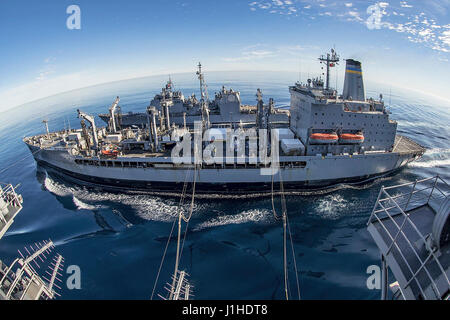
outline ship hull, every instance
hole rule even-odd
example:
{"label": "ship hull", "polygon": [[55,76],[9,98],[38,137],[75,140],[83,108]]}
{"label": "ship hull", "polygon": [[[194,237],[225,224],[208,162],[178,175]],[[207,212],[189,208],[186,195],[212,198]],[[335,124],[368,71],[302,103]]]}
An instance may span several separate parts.
{"label": "ship hull", "polygon": [[[117,179],[113,182],[108,178],[103,178],[96,176],[89,176],[73,172],[58,168],[43,162],[39,162],[38,165],[50,174],[61,178],[66,181],[80,185],[94,187],[99,187],[106,191],[118,192],[123,191],[131,191],[162,195],[178,195],[183,191],[184,182],[165,182],[157,181],[125,180]],[[263,196],[271,194],[272,187],[275,194],[279,194],[280,186],[280,182],[268,183],[225,183],[221,184],[213,183],[196,183],[196,193],[205,195],[209,194],[214,195],[228,195],[232,196],[241,195],[250,195]],[[362,185],[382,177],[393,175],[404,167],[400,167],[387,172],[376,174],[347,178],[322,180],[313,182],[307,181],[300,181],[283,183],[283,189],[287,192],[293,192],[297,191],[301,193],[313,192],[330,190],[335,187],[341,184]],[[188,190],[192,189],[192,180],[188,182]]]}
{"label": "ship hull", "polygon": [[[174,193],[180,192],[183,188],[184,182],[192,183],[194,179],[194,168],[174,166],[169,162],[161,167],[140,168],[136,167],[112,167],[95,165],[77,164],[74,157],[64,150],[42,150],[38,152],[34,151],[35,160],[40,164],[77,182],[100,186],[106,189],[146,191]],[[308,190],[323,189],[341,183],[359,183],[392,173],[421,156],[423,152],[407,153],[385,153],[379,154],[345,155],[321,157],[317,156],[313,157],[309,156],[288,157],[291,160],[302,161],[304,167],[294,167],[284,166],[280,169],[282,182],[286,190]],[[203,168],[197,170],[195,177],[197,193],[216,193],[233,194],[259,192],[271,192],[273,179],[273,189],[278,190],[280,183],[280,173],[273,176],[263,174],[260,168]],[[114,161],[131,161],[119,158]],[[281,157],[281,162],[286,161],[287,157]],[[143,161],[148,159],[132,159]]]}

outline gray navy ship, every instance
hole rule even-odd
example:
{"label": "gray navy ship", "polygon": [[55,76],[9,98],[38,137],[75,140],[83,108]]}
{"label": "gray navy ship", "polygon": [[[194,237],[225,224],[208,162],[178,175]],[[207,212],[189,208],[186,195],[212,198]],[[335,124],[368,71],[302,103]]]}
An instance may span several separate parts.
{"label": "gray navy ship", "polygon": [[[224,124],[232,122],[248,125],[255,124],[256,120],[256,105],[247,105],[241,104],[240,92],[235,91],[231,88],[227,90],[224,85],[220,92],[215,93],[214,100],[210,101],[207,92],[202,87],[204,81],[201,64],[199,64],[197,74],[200,80],[201,91],[205,93],[204,99],[208,105],[208,109],[210,121],[216,124]],[[164,107],[167,105],[169,109],[171,120],[176,125],[186,125],[192,127],[195,121],[201,121],[202,113],[202,107],[201,103],[194,94],[186,98],[181,91],[174,90],[174,85],[170,77],[164,88],[150,101],[150,106],[155,107],[159,112],[163,112]],[[118,105],[115,115],[117,126],[122,128],[133,127],[144,127],[147,123],[147,116],[146,112],[138,113],[131,112],[123,113]],[[289,119],[289,110],[278,109],[274,107],[271,111],[271,122],[288,124]],[[111,112],[104,114],[99,114],[99,116],[105,123],[109,124],[111,120]]]}
{"label": "gray navy ship", "polygon": [[[242,121],[215,122],[207,98],[207,90],[203,75],[199,68],[201,100],[188,99],[197,109],[200,114],[192,127],[184,121],[181,125],[173,122],[174,106],[170,106],[175,96],[184,101],[179,94],[171,93],[172,99],[161,97],[159,106],[148,106],[145,115],[145,122],[140,127],[120,128],[116,114],[119,98],[111,106],[108,127],[97,128],[93,116],[78,110],[78,115],[81,120],[81,129],[65,130],[24,138],[37,163],[52,171],[78,182],[114,190],[133,190],[158,193],[178,194],[189,183],[195,185],[197,193],[243,194],[268,193],[281,186],[287,190],[320,189],[341,183],[359,183],[392,173],[424,155],[425,148],[408,138],[397,134],[397,123],[391,119],[381,95],[379,99],[366,98],[360,61],[346,59],[345,81],[342,95],[329,86],[329,70],[339,62],[339,57],[334,50],[319,59],[326,64],[326,82],[320,78],[310,79],[305,83],[296,83],[288,88],[291,96],[289,121],[283,124],[273,120],[274,101],[270,99],[264,104],[262,91],[258,90],[254,124],[244,125]],[[218,95],[239,97],[238,92],[224,91]]]}

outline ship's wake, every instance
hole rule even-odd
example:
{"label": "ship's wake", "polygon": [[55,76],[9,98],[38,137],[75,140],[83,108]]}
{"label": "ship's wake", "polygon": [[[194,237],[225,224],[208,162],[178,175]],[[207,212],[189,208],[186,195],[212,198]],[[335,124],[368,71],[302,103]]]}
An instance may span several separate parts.
{"label": "ship's wake", "polygon": [[[89,190],[82,187],[67,185],[48,176],[46,176],[43,184],[46,189],[53,194],[60,197],[71,197],[73,203],[78,210],[84,210],[95,211],[103,209],[111,209],[117,213],[124,211],[123,207],[130,209],[141,219],[150,221],[167,222],[173,222],[178,216],[179,210],[182,210],[185,215],[188,215],[190,200],[189,196],[185,199],[185,203],[179,207],[179,199],[161,198],[148,195],[111,193],[107,192],[100,192],[93,190]],[[255,223],[270,223],[273,219],[273,215],[271,211],[264,209],[251,209],[236,214],[226,215],[220,215],[209,220],[198,223],[193,229],[195,231],[232,224],[242,224],[250,222]],[[206,204],[194,204],[193,213],[194,217],[201,215],[201,212],[211,212],[213,206]]]}
{"label": "ship's wake", "polygon": [[349,206],[349,201],[345,199],[340,195],[329,195],[318,200],[315,210],[322,218],[334,220],[340,217],[342,212]]}
{"label": "ship's wake", "polygon": [[252,209],[237,214],[231,215],[227,215],[219,216],[199,224],[192,231],[198,231],[209,228],[216,227],[233,224],[241,224],[250,222],[255,223],[268,223],[273,221],[273,215],[270,210],[262,209]]}
{"label": "ship's wake", "polygon": [[435,148],[433,149],[427,150],[423,156],[420,160],[409,163],[408,166],[414,168],[427,168],[446,167],[450,166],[450,149]]}
{"label": "ship's wake", "polygon": [[[43,184],[46,189],[53,194],[60,197],[71,197],[74,205],[78,210],[88,210],[93,211],[103,209],[110,209],[122,211],[119,207],[125,207],[132,210],[137,216],[144,220],[160,221],[163,222],[173,221],[178,215],[179,209],[186,213],[189,209],[188,199],[180,208],[177,199],[164,199],[144,194],[140,195],[121,193],[113,193],[88,189],[77,185],[70,186],[55,180],[51,176],[46,176]],[[198,204],[194,206],[194,213],[203,206]]]}
{"label": "ship's wake", "polygon": [[79,199],[74,195],[73,195],[72,199],[75,206],[80,210],[88,210],[93,211],[101,209],[106,208],[106,206],[100,205],[94,205],[86,203]]}

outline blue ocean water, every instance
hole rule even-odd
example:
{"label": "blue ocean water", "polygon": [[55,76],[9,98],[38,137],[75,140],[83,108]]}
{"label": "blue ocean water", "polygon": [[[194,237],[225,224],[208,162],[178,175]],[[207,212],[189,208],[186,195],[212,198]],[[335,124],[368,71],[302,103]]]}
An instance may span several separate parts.
{"label": "blue ocean water", "polygon": [[[172,224],[177,217],[178,199],[135,194],[120,194],[88,189],[49,176],[37,167],[21,138],[44,132],[42,120],[48,118],[50,130],[59,130],[69,125],[73,128],[81,127],[75,113],[78,108],[90,114],[105,113],[117,94],[121,97],[122,112],[142,111],[168,78],[159,76],[112,83],[74,91],[37,101],[0,114],[0,172],[0,181],[20,185],[19,190],[24,199],[24,208],[9,231],[0,242],[0,259],[9,264],[18,255],[17,250],[37,241],[51,238],[56,245],[56,250],[66,258],[65,266],[78,265],[81,270],[81,290],[70,290],[63,284],[60,291],[61,299],[149,299]],[[302,299],[378,299],[381,291],[366,288],[366,267],[379,263],[378,251],[366,229],[366,224],[381,186],[393,185],[438,174],[450,182],[450,104],[403,89],[392,88],[392,95],[384,85],[367,83],[368,94],[376,99],[382,91],[394,119],[399,123],[399,133],[408,136],[427,148],[424,157],[395,175],[378,180],[365,188],[341,188],[330,193],[287,197],[287,207],[297,262]],[[271,199],[217,199],[197,199],[183,250],[181,267],[189,273],[196,299],[284,299],[282,224],[273,217]],[[210,96],[223,85],[240,91],[243,103],[254,104],[256,89],[261,87],[265,98],[274,97],[277,106],[289,106],[288,86],[299,79],[295,73],[255,72],[240,73],[228,72],[208,73]],[[173,272],[176,246],[174,238],[169,247],[156,292],[165,293],[163,287]],[[171,75],[175,85],[188,95],[199,90],[194,74]],[[294,265],[289,257],[289,285],[295,299]],[[63,281],[68,277],[64,272]]]}

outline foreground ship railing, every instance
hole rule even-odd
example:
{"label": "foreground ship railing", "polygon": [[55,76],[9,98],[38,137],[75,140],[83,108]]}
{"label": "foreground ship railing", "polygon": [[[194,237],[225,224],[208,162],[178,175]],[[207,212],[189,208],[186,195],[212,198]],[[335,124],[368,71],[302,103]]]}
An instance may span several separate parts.
{"label": "foreground ship railing", "polygon": [[0,183],[0,240],[14,221],[15,216],[22,210],[22,205],[23,201],[22,196],[16,193],[15,188],[10,184],[4,184]]}
{"label": "foreground ship railing", "polygon": [[[53,241],[44,241],[41,243],[37,243],[24,250],[28,253],[24,257],[20,251],[21,258],[16,258],[10,266],[6,266],[0,260],[0,300],[45,300],[52,299],[59,294],[54,289],[59,288],[56,282],[61,280],[57,276],[61,274],[62,266],[64,260],[62,256],[58,254],[54,256],[51,262],[47,263],[49,271],[46,272],[50,278],[41,277],[33,268],[33,264],[40,269],[38,262],[43,264],[54,248]],[[17,271],[12,269],[17,265]]]}
{"label": "foreground ship railing", "polygon": [[382,299],[386,299],[388,295],[388,266],[397,281],[390,285],[394,299],[448,299],[450,292],[450,206],[449,185],[439,176],[434,177],[390,187],[383,187],[380,191],[378,198],[368,222],[368,229],[380,250],[382,257]]}

